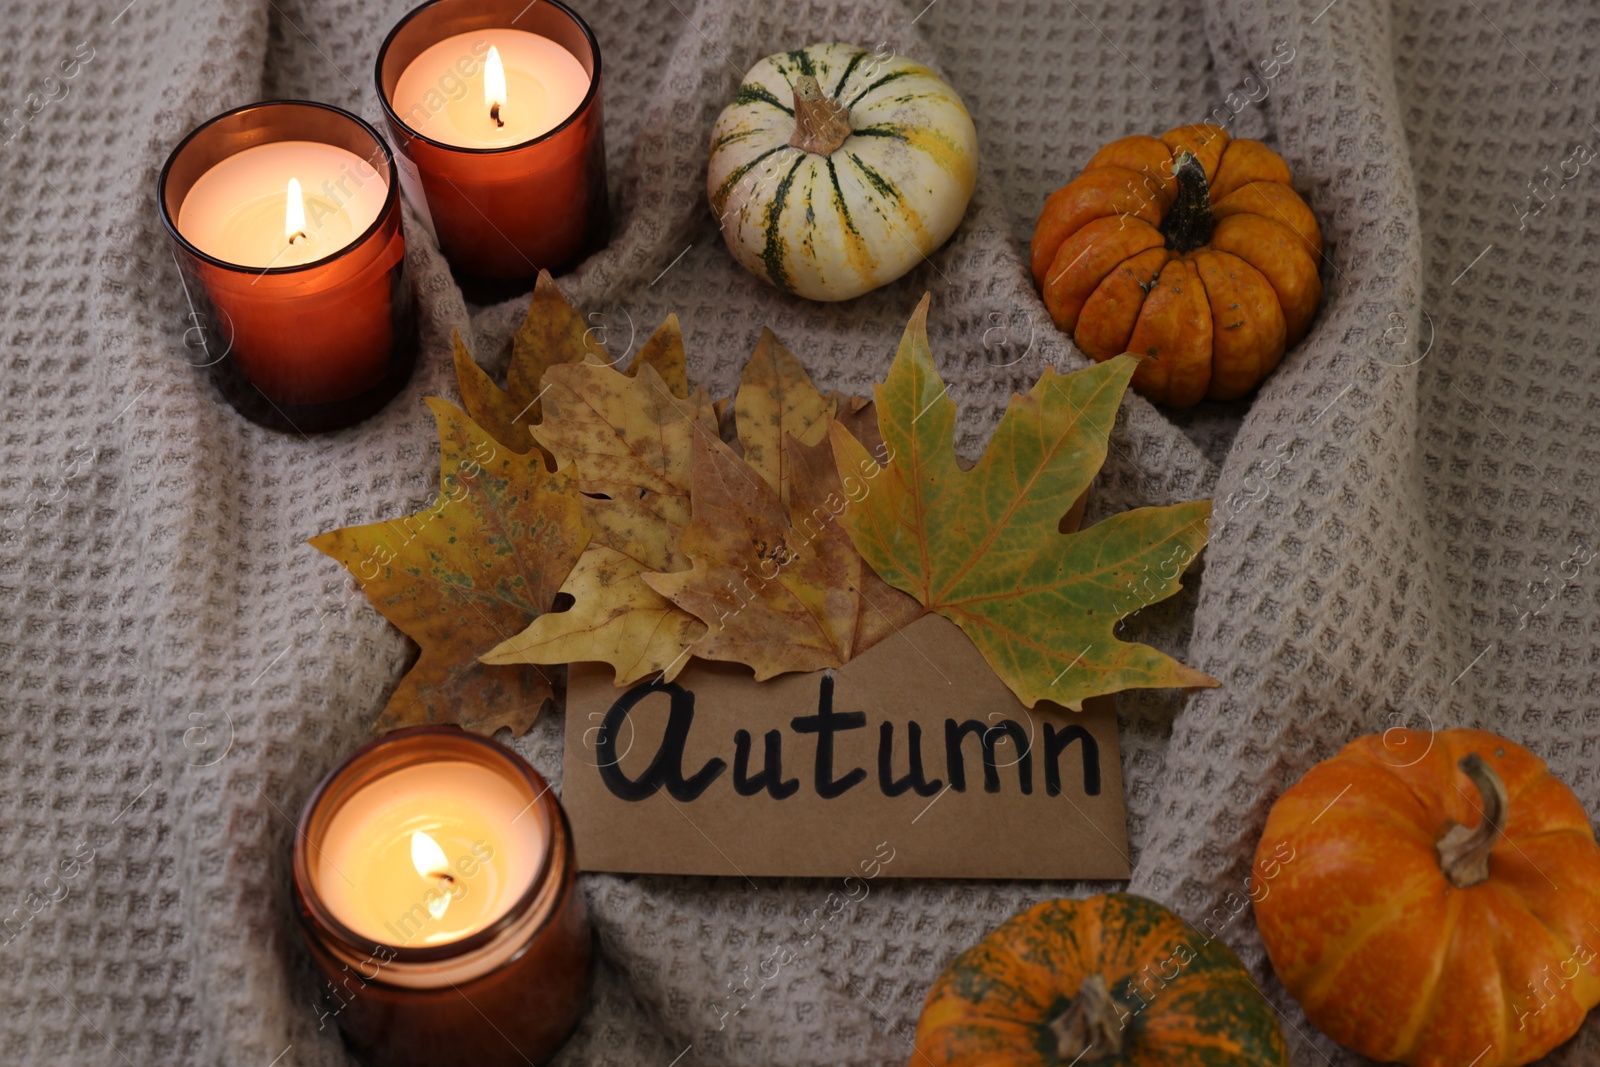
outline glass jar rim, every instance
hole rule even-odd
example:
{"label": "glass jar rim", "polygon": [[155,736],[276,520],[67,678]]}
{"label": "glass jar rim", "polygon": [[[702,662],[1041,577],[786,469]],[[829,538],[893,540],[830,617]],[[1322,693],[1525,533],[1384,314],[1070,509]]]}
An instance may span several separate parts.
{"label": "glass jar rim", "polygon": [[602,63],[600,46],[592,29],[584,19],[560,0],[536,0],[543,6],[556,8],[569,18],[582,33],[589,46],[593,59],[593,69],[588,89],[579,105],[557,125],[535,137],[512,145],[476,148],[451,144],[434,139],[414,129],[400,118],[383,85],[383,67],[388,51],[399,34],[416,18],[428,10],[451,0],[426,0],[406,14],[393,26],[380,45],[374,65],[374,82],[379,102],[389,122],[411,138],[445,151],[486,156],[516,152],[552,139],[567,129],[590,109],[599,91]]}
{"label": "glass jar rim", "polygon": [[[292,859],[293,879],[302,915],[308,914],[317,927],[336,941],[348,953],[358,956],[384,952],[386,964],[427,964],[456,960],[487,948],[523,921],[544,893],[554,871],[556,849],[571,839],[564,812],[556,801],[549,783],[520,755],[491,740],[453,725],[443,726],[429,724],[393,730],[364,744],[333,768],[309,795],[298,820]],[[528,806],[540,805],[548,827],[545,850],[526,889],[495,921],[466,937],[434,946],[411,947],[389,944],[356,933],[327,909],[311,876],[308,850],[312,817],[335,783],[359,762],[369,758],[374,751],[396,743],[430,737],[460,742],[518,773],[536,795]],[[555,907],[529,934],[535,937],[555,913]]]}
{"label": "glass jar rim", "polygon": [[[164,227],[175,242],[193,257],[218,268],[237,273],[273,276],[290,275],[322,267],[353,252],[364,245],[379,231],[397,205],[399,193],[399,173],[393,152],[385,138],[369,123],[355,114],[337,106],[317,101],[284,98],[252,102],[236,107],[211,117],[194,128],[175,146],[162,167],[157,182],[157,206]],[[375,142],[387,165],[388,179],[384,202],[376,217],[360,234],[345,245],[326,256],[306,263],[277,267],[257,268],[228,262],[199,249],[182,233],[168,208],[166,192],[171,171],[191,143],[218,123],[249,111],[284,106],[312,108],[332,113],[355,124]]]}

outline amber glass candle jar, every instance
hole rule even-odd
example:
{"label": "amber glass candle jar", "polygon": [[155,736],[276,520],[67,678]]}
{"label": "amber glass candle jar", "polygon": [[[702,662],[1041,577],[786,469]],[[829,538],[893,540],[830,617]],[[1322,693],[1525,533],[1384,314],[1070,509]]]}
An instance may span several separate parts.
{"label": "amber glass candle jar", "polygon": [[400,219],[398,171],[383,138],[366,122],[338,108],[314,102],[278,101],[247,105],[211,119],[179,142],[160,173],[157,197],[162,220],[172,240],[199,347],[222,395],[248,419],[276,429],[305,432],[338,429],[366,418],[393,397],[409,379],[415,359],[416,334]]}
{"label": "amber glass candle jar", "polygon": [[556,0],[431,0],[407,14],[388,35],[377,56],[374,75],[409,201],[434,233],[457,278],[468,289],[504,293],[532,287],[540,268],[559,274],[605,243],[609,226],[602,123],[600,46],[580,16]]}
{"label": "amber glass candle jar", "polygon": [[372,1067],[434,1067],[451,1062],[483,1067],[524,1067],[550,1059],[576,1026],[589,995],[592,966],[591,931],[577,886],[572,837],[560,805],[540,775],[516,754],[491,741],[452,727],[423,726],[396,731],[365,745],[331,773],[314,791],[302,812],[293,852],[293,885],[301,929],[322,983],[317,999],[322,1024],[336,1023],[358,1059]]}

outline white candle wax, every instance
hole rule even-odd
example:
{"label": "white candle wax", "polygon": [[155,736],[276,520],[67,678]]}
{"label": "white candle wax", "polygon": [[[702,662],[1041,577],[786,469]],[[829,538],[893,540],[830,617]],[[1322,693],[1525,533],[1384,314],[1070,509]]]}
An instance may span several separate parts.
{"label": "white candle wax", "polygon": [[[549,132],[577,111],[592,82],[579,60],[551,39],[521,30],[487,29],[448,37],[424,50],[399,76],[391,101],[394,112],[408,127],[439,143],[468,148],[499,148],[526,142]],[[489,48],[495,48],[504,71],[505,99],[498,112],[498,126],[485,85]]]}
{"label": "white candle wax", "polygon": [[[206,254],[230,264],[256,268],[295,266],[327,257],[355,241],[380,214],[388,190],[385,182],[366,160],[337,146],[307,141],[282,141],[251,147],[221,161],[197,179],[180,207],[176,226],[186,239]],[[303,192],[304,220],[299,237],[287,229],[290,178],[298,181]]]}
{"label": "white candle wax", "polygon": [[425,947],[462,939],[494,923],[512,907],[532,883],[548,845],[548,829],[537,805],[531,805],[524,789],[486,766],[462,760],[440,760],[400,768],[350,795],[330,819],[321,841],[311,853],[316,891],[331,914],[351,930],[380,944],[404,947]]}

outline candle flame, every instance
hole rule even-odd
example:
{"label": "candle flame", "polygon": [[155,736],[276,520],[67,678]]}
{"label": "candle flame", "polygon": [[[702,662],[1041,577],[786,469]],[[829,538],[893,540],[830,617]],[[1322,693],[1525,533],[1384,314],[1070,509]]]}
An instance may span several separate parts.
{"label": "candle flame", "polygon": [[504,123],[499,114],[506,103],[506,83],[503,65],[497,48],[491,45],[486,59],[484,84],[485,90],[485,101],[488,106],[490,115],[497,127],[503,127]]}
{"label": "candle flame", "polygon": [[306,239],[304,201],[301,186],[297,179],[291,177],[288,181],[287,191],[285,233],[289,244],[294,244],[297,238]]}
{"label": "candle flame", "polygon": [[419,875],[424,878],[438,878],[449,873],[448,861],[443,851],[434,839],[424,831],[417,831],[412,834],[411,845],[412,861]]}
{"label": "candle flame", "polygon": [[[420,877],[431,880],[451,881],[447,857],[434,839],[424,831],[417,831],[412,834],[411,849],[412,862]],[[429,912],[436,919],[442,917],[452,898],[446,894],[437,899],[426,902]]]}

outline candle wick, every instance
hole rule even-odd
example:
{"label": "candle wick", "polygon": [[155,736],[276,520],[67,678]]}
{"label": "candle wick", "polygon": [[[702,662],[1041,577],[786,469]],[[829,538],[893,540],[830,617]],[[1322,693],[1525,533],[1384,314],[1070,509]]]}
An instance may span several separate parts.
{"label": "candle wick", "polygon": [[295,244],[297,239],[304,240],[309,240],[307,234],[303,231],[298,231],[289,237],[288,242],[291,246]]}
{"label": "candle wick", "polygon": [[500,119],[500,104],[497,102],[491,105],[490,111],[490,115],[492,119],[498,127],[504,127],[505,123]]}
{"label": "candle wick", "polygon": [[446,883],[453,885],[455,881],[454,877],[449,872],[432,872],[427,876],[431,878],[436,878]]}

